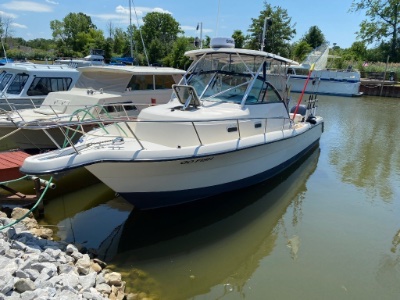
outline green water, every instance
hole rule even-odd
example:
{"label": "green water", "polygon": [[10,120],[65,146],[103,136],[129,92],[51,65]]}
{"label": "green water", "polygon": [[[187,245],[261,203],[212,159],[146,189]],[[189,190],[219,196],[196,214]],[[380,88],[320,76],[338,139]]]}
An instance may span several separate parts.
{"label": "green water", "polygon": [[120,198],[115,198],[112,192],[101,183],[50,201],[45,208],[47,224],[58,226],[56,233],[59,238],[99,249],[114,270],[122,273],[129,291],[143,291],[154,299],[357,299],[400,299],[400,128],[399,123],[400,99],[372,97],[348,98],[321,96],[317,113],[325,118],[325,129],[318,148],[301,162],[273,181],[245,190],[209,200],[201,204],[150,212],[136,212]]}

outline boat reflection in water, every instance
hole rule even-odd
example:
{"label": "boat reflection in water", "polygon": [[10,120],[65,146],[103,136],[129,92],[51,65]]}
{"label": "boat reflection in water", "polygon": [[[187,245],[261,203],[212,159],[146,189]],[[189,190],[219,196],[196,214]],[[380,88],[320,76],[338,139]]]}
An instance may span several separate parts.
{"label": "boat reflection in water", "polygon": [[[187,299],[213,291],[212,299],[218,298],[225,292],[241,293],[240,299],[245,298],[243,287],[257,269],[261,259],[269,255],[276,245],[278,234],[275,228],[281,224],[288,210],[292,210],[291,226],[296,226],[299,210],[301,213],[302,197],[306,190],[306,183],[310,175],[315,171],[320,151],[318,147],[305,158],[290,168],[278,177],[257,186],[194,204],[153,211],[133,211],[124,225],[118,249],[119,254],[111,261],[111,268],[123,274],[128,290],[133,291],[135,286],[164,299]],[[289,256],[296,257],[300,240],[296,235],[287,238]]]}
{"label": "boat reflection in water", "polygon": [[79,244],[89,249],[94,249],[102,257],[109,255],[115,255],[117,244],[113,243],[119,233],[122,225],[130,213],[133,207],[123,199],[119,198],[115,198],[115,193],[105,185],[101,183],[96,183],[76,191],[51,199],[45,206],[45,216],[40,225],[50,225],[54,232],[56,239],[71,243]]}

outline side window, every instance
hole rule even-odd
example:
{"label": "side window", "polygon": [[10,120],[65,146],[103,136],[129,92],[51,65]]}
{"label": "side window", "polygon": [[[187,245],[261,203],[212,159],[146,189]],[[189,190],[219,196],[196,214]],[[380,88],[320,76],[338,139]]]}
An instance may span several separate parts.
{"label": "side window", "polygon": [[2,91],[8,83],[12,77],[12,74],[8,73],[4,71],[0,74],[0,91]]}
{"label": "side window", "polygon": [[156,89],[171,89],[173,84],[175,83],[175,81],[171,75],[155,75],[155,85]]}
{"label": "side window", "polygon": [[257,79],[253,86],[253,87],[250,93],[246,102],[246,104],[260,104],[277,102],[281,102],[281,98],[276,90],[268,83],[260,79]]}
{"label": "side window", "polygon": [[153,88],[153,75],[133,75],[126,89],[129,90],[152,90]]}
{"label": "side window", "polygon": [[120,103],[115,103],[104,105],[102,110],[101,110],[100,114],[111,113],[118,112],[122,112],[127,111],[125,112],[137,110],[137,107],[134,105],[133,104],[131,105],[132,102],[122,102]]}
{"label": "side window", "polygon": [[52,78],[36,77],[32,82],[27,92],[27,95],[31,96],[38,95],[46,95],[51,92],[61,91],[65,91],[69,90],[69,88],[72,82],[72,78]]}
{"label": "side window", "polygon": [[7,90],[7,93],[12,94],[20,94],[24,87],[27,80],[28,80],[29,76],[29,75],[24,73],[20,73],[15,76],[14,79],[10,85]]}

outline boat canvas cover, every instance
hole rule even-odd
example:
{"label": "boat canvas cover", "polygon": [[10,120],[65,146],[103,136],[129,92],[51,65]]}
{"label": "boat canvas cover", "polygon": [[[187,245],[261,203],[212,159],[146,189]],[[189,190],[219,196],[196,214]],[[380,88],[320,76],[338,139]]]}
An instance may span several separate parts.
{"label": "boat canvas cover", "polygon": [[105,68],[86,68],[81,71],[81,75],[74,88],[84,89],[101,90],[101,88],[104,92],[113,93],[111,92],[121,93],[125,92],[128,85],[132,77],[132,73],[121,70],[119,72],[114,69],[109,70]]}

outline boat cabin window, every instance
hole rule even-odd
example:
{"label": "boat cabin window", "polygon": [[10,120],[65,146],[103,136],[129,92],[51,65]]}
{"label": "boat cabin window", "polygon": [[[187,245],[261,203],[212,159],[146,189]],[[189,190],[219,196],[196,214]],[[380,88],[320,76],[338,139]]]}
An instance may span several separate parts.
{"label": "boat cabin window", "polygon": [[133,75],[127,87],[127,90],[153,90],[154,88],[153,83],[153,79],[155,83],[155,88],[156,90],[161,89],[171,89],[172,85],[176,83],[175,79],[174,79],[173,75]]}
{"label": "boat cabin window", "polygon": [[137,110],[137,107],[130,102],[121,102],[119,103],[112,103],[103,105],[103,109],[101,112],[101,114],[118,112],[129,111]]}
{"label": "boat cabin window", "polygon": [[127,90],[153,90],[153,75],[133,75],[127,87]]}
{"label": "boat cabin window", "polygon": [[42,95],[46,95],[50,92],[63,91],[68,91],[72,82],[72,78],[54,78],[36,77],[33,81],[28,90],[27,93],[28,96]]}
{"label": "boat cabin window", "polygon": [[176,83],[174,79],[171,75],[155,75],[155,85],[156,89],[171,89],[172,85]]}
{"label": "boat cabin window", "polygon": [[28,74],[24,73],[18,73],[20,74],[16,74],[11,84],[10,85],[7,90],[7,93],[12,94],[20,94],[24,87],[27,80],[28,80],[29,76]]}
{"label": "boat cabin window", "polygon": [[0,91],[4,91],[3,90],[10,80],[12,78],[13,74],[8,73],[4,71],[0,74]]}

